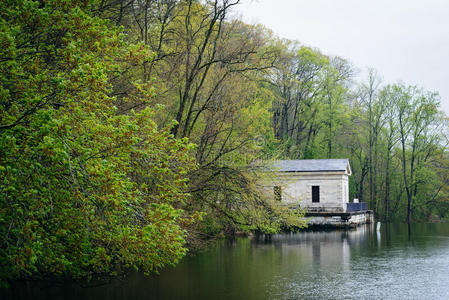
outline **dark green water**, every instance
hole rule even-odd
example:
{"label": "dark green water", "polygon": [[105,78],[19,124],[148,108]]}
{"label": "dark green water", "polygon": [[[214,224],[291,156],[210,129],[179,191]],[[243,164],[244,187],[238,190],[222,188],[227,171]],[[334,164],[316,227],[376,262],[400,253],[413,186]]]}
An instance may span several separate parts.
{"label": "dark green water", "polygon": [[247,239],[243,238],[232,241],[224,241],[217,246],[195,256],[186,257],[177,267],[164,270],[160,275],[149,278],[138,274],[133,274],[126,279],[112,284],[94,288],[82,288],[72,285],[68,285],[56,287],[51,284],[30,284],[14,289],[14,298],[21,299],[204,299],[449,299],[449,224],[415,224],[410,230],[406,224],[383,224],[379,233],[369,225],[348,231],[306,232],[272,236],[270,240],[263,237]]}

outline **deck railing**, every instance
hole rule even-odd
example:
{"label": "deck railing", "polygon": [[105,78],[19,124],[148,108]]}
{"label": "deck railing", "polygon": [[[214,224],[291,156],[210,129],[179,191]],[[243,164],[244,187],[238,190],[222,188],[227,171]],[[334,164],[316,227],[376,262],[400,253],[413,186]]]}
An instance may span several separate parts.
{"label": "deck railing", "polygon": [[361,202],[359,203],[347,203],[347,210],[345,211],[349,212],[362,211],[367,210],[367,203],[365,202]]}

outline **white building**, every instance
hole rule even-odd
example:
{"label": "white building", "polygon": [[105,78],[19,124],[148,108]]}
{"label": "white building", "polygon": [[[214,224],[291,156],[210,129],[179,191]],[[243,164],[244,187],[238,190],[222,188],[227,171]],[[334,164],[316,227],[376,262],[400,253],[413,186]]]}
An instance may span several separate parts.
{"label": "white building", "polygon": [[348,179],[351,174],[351,169],[348,159],[315,159],[311,160],[282,160],[271,162],[268,167],[270,176],[264,177],[262,185],[265,194],[285,204],[298,204],[302,207],[308,207],[308,212],[346,212],[347,204],[349,201],[349,194]]}

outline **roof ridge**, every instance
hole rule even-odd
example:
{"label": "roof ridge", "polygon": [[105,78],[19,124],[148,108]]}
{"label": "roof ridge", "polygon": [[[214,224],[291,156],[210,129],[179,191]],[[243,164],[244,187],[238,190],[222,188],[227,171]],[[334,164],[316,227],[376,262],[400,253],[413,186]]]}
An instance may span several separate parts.
{"label": "roof ridge", "polygon": [[282,172],[298,172],[321,171],[346,171],[349,164],[349,159],[345,158],[341,159],[320,159],[286,160],[275,160],[269,163],[268,167]]}

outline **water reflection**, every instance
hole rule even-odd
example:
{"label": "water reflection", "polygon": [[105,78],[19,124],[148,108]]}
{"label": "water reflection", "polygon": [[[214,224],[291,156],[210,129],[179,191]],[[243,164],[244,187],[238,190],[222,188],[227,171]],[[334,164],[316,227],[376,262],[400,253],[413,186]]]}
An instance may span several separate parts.
{"label": "water reflection", "polygon": [[357,247],[366,242],[367,236],[372,230],[369,226],[364,226],[356,229],[336,231],[315,231],[305,232],[298,234],[285,234],[272,236],[267,243],[267,236],[256,236],[250,241],[253,248],[265,249],[267,251],[272,248],[277,249],[278,253],[282,255],[282,264],[288,265],[292,263],[302,261],[306,265],[332,265],[347,264],[350,260],[350,252],[352,247]]}
{"label": "water reflection", "polygon": [[17,299],[205,299],[382,299],[449,299],[449,224],[417,224],[412,227],[402,224],[382,224],[379,233],[373,224],[346,231],[309,231],[293,234],[285,234],[269,236],[255,236],[250,239],[239,239],[224,241],[215,247],[197,255],[185,258],[177,267],[164,270],[159,276],[145,277],[140,274],[133,274],[123,281],[117,281],[110,285],[91,289],[82,289],[73,285],[59,287],[43,288],[33,285],[14,293]]}

